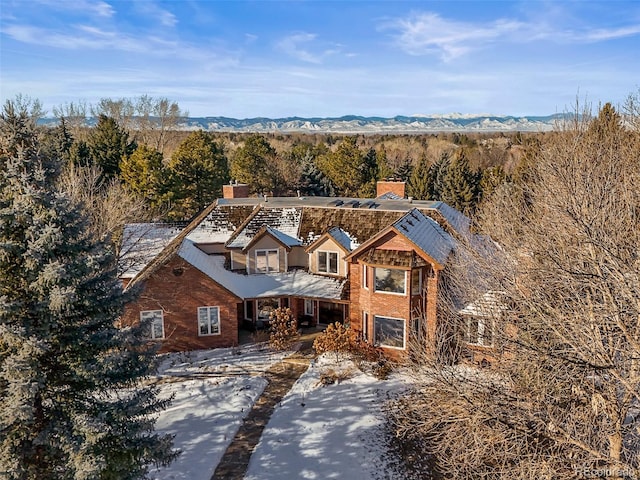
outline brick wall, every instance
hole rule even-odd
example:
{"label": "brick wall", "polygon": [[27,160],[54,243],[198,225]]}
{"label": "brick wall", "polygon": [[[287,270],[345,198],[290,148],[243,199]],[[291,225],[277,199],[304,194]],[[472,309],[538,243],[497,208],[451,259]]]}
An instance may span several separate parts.
{"label": "brick wall", "polygon": [[380,196],[386,193],[393,193],[403,198],[405,197],[405,182],[392,180],[386,181],[377,181],[377,191],[376,196]]}
{"label": "brick wall", "polygon": [[[137,299],[126,306],[122,321],[125,325],[139,321],[140,312],[146,310],[163,310],[165,336],[160,352],[183,351],[233,346],[238,344],[239,308],[240,300],[201,272],[177,256],[156,271],[144,284]],[[197,309],[206,306],[218,306],[221,326],[219,335],[199,336],[198,328]]]}
{"label": "brick wall", "polygon": [[223,185],[223,198],[227,199],[240,198],[248,198],[250,193],[248,184],[233,184],[229,185]]}

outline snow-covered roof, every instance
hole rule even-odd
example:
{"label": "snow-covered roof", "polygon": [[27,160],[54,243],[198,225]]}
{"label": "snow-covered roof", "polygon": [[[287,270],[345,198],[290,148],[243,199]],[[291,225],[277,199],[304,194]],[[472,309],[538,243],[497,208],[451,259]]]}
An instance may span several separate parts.
{"label": "snow-covered roof", "polygon": [[187,238],[197,243],[218,243],[225,244],[236,230],[253,210],[254,206],[238,205],[240,206],[228,205],[216,205],[200,223],[188,234]]}
{"label": "snow-covered roof", "polygon": [[302,211],[301,208],[292,207],[288,208],[277,207],[275,208],[261,208],[254,213],[243,226],[232,235],[226,245],[229,248],[243,248],[248,245],[259,230],[264,226],[277,230],[283,234],[298,240],[298,233]]}
{"label": "snow-covered roof", "polygon": [[344,230],[338,227],[333,227],[327,232],[334,240],[345,248],[347,252],[350,252],[359,246],[357,240]]}
{"label": "snow-covered roof", "polygon": [[181,223],[136,223],[132,224],[126,224],[124,227],[119,260],[119,264],[121,268],[120,278],[133,278],[150,262],[184,229],[185,225]]}
{"label": "snow-covered roof", "polygon": [[224,266],[224,255],[208,255],[196,247],[193,241],[185,238],[178,252],[179,256],[228,290],[241,298],[251,298],[284,296],[291,295],[300,297],[319,298],[331,300],[341,300],[345,280],[311,274],[302,270],[295,270],[287,272],[268,274],[244,275],[227,270]]}
{"label": "snow-covered roof", "polygon": [[397,230],[430,257],[443,266],[454,247],[454,241],[450,234],[443,230],[437,222],[425,215],[419,209],[413,209],[392,224]]}
{"label": "snow-covered roof", "polygon": [[487,292],[477,301],[467,304],[463,309],[458,312],[462,315],[466,315],[486,317],[493,317],[500,314],[502,312],[507,310],[507,306],[504,301],[504,293],[492,290]]}
{"label": "snow-covered roof", "polygon": [[266,232],[271,235],[283,244],[288,247],[299,246],[303,243],[297,238],[295,238],[287,234],[269,226],[266,227]]}

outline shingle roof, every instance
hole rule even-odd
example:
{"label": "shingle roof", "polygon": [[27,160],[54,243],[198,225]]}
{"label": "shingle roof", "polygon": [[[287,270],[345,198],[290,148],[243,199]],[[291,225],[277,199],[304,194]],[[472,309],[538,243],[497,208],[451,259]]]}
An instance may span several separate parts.
{"label": "shingle roof", "polygon": [[121,270],[120,278],[133,278],[165,248],[185,227],[186,223],[136,223],[124,225],[119,262],[119,266]]}
{"label": "shingle roof", "polygon": [[294,207],[262,207],[255,210],[253,214],[247,219],[229,239],[226,245],[229,248],[245,248],[261,228],[267,226],[293,238],[298,238],[298,232],[302,209]]}
{"label": "shingle roof", "polygon": [[412,209],[393,224],[394,228],[430,257],[443,266],[446,262],[447,258],[454,247],[454,240],[436,221],[425,215],[419,209]]}
{"label": "shingle roof", "polygon": [[494,317],[507,310],[508,308],[504,300],[505,296],[504,293],[492,290],[485,293],[481,298],[474,302],[467,304],[463,309],[459,311],[460,314],[465,315],[485,317]]}
{"label": "shingle roof", "polygon": [[226,243],[232,235],[241,224],[246,220],[256,207],[252,205],[218,205],[208,213],[208,215],[189,233],[188,238],[197,243]]}

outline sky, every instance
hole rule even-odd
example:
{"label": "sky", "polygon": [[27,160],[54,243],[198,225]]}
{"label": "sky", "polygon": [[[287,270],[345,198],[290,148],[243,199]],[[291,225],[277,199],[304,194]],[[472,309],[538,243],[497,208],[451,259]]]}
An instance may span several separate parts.
{"label": "sky", "polygon": [[423,1],[379,0],[271,1],[211,0],[0,0],[0,97],[3,102],[19,93],[40,100],[46,110],[72,102],[96,103],[102,98],[133,98],[145,95],[173,100],[191,116],[264,117],[333,117],[345,115],[379,116],[447,114],[546,115],[572,110],[577,101],[594,105],[609,102],[620,106],[628,95],[640,92],[640,1]]}

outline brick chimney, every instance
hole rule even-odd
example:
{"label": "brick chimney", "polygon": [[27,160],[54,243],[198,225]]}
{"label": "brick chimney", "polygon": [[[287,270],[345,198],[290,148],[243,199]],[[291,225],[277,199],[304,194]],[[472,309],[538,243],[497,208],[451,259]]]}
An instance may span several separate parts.
{"label": "brick chimney", "polygon": [[406,182],[390,178],[389,179],[381,180],[377,182],[377,189],[376,196],[379,197],[387,193],[392,193],[397,195],[402,198],[405,198],[405,190]]}
{"label": "brick chimney", "polygon": [[231,182],[227,185],[223,185],[223,198],[227,199],[242,198],[249,198],[249,184],[239,184],[236,180],[235,183]]}

